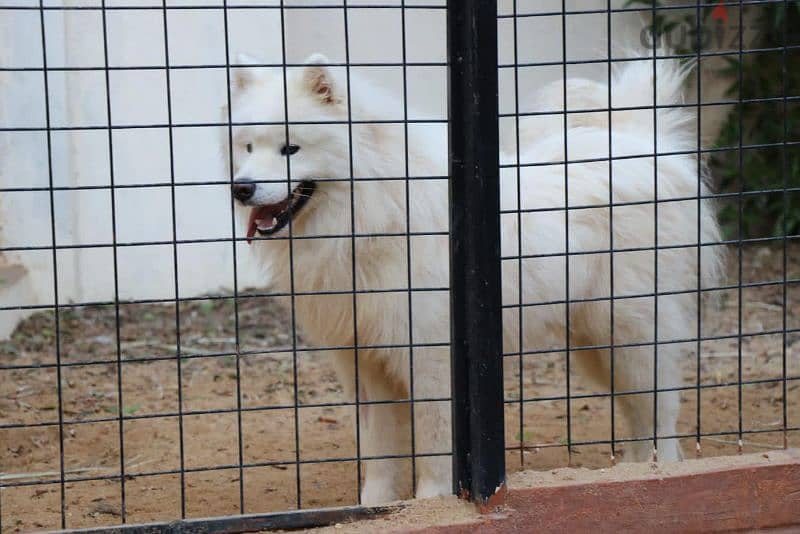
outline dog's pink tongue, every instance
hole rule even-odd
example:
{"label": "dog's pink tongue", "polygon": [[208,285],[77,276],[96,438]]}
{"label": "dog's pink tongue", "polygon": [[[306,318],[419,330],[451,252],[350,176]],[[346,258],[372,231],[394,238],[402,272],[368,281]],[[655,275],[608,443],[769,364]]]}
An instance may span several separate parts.
{"label": "dog's pink tongue", "polygon": [[248,220],[247,239],[248,244],[251,244],[259,225],[259,221],[271,221],[283,211],[286,210],[289,204],[289,199],[278,203],[253,208],[250,212]]}
{"label": "dog's pink tongue", "polygon": [[260,210],[259,208],[251,209],[248,220],[248,225],[246,237],[247,243],[250,244],[252,243],[252,239],[257,231],[257,224],[258,214]]}

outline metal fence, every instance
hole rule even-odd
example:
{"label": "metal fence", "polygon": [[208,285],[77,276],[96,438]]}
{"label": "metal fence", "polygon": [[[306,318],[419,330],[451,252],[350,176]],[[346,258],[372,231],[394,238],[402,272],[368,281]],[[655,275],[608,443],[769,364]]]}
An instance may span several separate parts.
{"label": "metal fence", "polygon": [[[0,524],[1,531],[91,527],[169,528],[243,530],[304,527],[381,514],[390,500],[452,492],[490,506],[504,492],[507,469],[586,466],[765,450],[795,445],[797,309],[800,304],[798,59],[800,10],[793,2],[768,0],[708,3],[594,2],[592,7],[562,0],[534,5],[511,1],[320,3],[285,2],[200,4],[3,2],[5,26],[27,27],[41,42],[0,66],[10,96],[0,114],[3,143],[0,267],[0,313],[20,324],[0,348]],[[95,64],[53,60],[59,48],[92,34],[59,29],[60,17],[93,16]],[[162,54],[148,63],[126,59],[113,35],[145,18]],[[237,39],[263,16],[277,60],[236,57]],[[341,49],[295,61],[290,28],[304,40],[332,33],[341,37]],[[72,114],[73,98],[92,84],[102,98],[98,113]],[[446,115],[414,109],[448,78]],[[418,23],[431,18],[446,24],[446,57],[437,57],[430,32]],[[214,85],[219,118],[193,97]],[[225,166],[208,172],[210,147],[221,146]],[[178,35],[181,17],[213,17]],[[218,47],[214,61],[192,48]],[[144,110],[147,97],[161,107],[154,115]],[[224,282],[198,284],[205,272]],[[147,293],[161,276],[167,290]],[[580,42],[595,31],[601,45]],[[359,35],[374,26],[373,42]]]}
{"label": "metal fence", "polygon": [[[792,319],[796,288],[796,186],[797,93],[795,7],[781,2],[654,3],[629,1],[623,10],[649,8],[651,23],[640,36],[640,45],[649,46],[649,58],[627,55],[610,38],[602,58],[581,61],[527,62],[518,46],[509,47],[505,69],[518,97],[523,69],[554,67],[563,70],[563,86],[555,87],[556,98],[540,108],[521,109],[518,98],[500,117],[511,121],[517,154],[500,167],[514,173],[517,184],[548,176],[547,166],[560,168],[563,199],[551,207],[545,201],[524,207],[524,186],[501,213],[522,228],[514,253],[503,253],[505,278],[524,281],[504,292],[505,322],[517,323],[516,342],[505,341],[506,370],[507,448],[518,452],[519,464],[601,464],[603,455],[609,459],[660,460],[786,447],[793,443],[792,405],[795,329]],[[562,117],[563,145],[552,158],[526,159],[521,120],[549,116]],[[532,225],[554,228],[544,217],[525,225],[524,216],[567,211],[561,250],[524,250],[524,231],[547,237]],[[608,67],[606,95],[588,99],[571,73],[592,62]],[[641,169],[653,182],[644,197],[625,199],[627,161],[647,162]],[[680,160],[694,167],[694,185],[669,191],[669,166]],[[643,86],[640,94],[625,91],[626,75],[644,60],[656,90]],[[533,271],[564,270],[557,290],[525,287]],[[583,194],[589,165],[604,162],[607,176],[600,193]],[[694,79],[683,95],[669,95],[678,64],[692,66]],[[562,23],[562,37],[570,32],[570,18],[588,14],[564,5],[561,12],[534,14]],[[534,426],[547,413],[563,421],[559,434],[548,436]],[[639,121],[630,131],[642,137],[646,150],[631,149],[624,140],[627,120]],[[514,7],[504,15],[516,39],[526,17]],[[591,150],[572,138],[590,139],[581,129],[601,125]],[[609,5],[606,14],[607,35],[613,35],[617,12]],[[567,328],[554,337],[546,335],[560,313]],[[668,137],[675,120],[682,122],[683,142]],[[595,228],[586,242],[571,225]],[[632,271],[622,266],[636,255],[644,262]],[[644,203],[653,211],[632,216],[631,208]],[[586,287],[586,277],[600,276],[602,287]],[[774,74],[767,83],[756,82],[768,68]],[[635,376],[625,376],[625,366],[638,368]],[[567,258],[555,267],[546,265],[555,258]],[[517,361],[508,377],[509,357]],[[681,220],[692,222],[681,230]]]}

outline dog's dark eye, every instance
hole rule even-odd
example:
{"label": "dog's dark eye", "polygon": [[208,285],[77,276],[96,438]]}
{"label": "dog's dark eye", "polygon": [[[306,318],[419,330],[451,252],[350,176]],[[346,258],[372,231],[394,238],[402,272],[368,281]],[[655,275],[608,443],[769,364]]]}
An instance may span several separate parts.
{"label": "dog's dark eye", "polygon": [[246,150],[248,153],[252,153],[253,149],[253,147],[252,143],[247,143],[246,146]]}
{"label": "dog's dark eye", "polygon": [[281,149],[281,154],[285,156],[290,156],[295,154],[299,151],[301,147],[299,145],[291,144],[286,144],[288,145],[284,145]]}

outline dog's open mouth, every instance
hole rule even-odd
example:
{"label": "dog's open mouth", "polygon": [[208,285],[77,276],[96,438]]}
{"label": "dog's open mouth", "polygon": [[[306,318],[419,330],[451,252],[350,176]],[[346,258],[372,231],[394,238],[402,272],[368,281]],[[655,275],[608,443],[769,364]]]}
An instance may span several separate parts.
{"label": "dog's open mouth", "polygon": [[282,201],[272,204],[257,206],[252,209],[249,216],[247,234],[247,240],[249,244],[257,231],[261,235],[271,235],[283,229],[290,221],[306,204],[315,190],[315,183],[311,181],[302,181],[287,198]]}

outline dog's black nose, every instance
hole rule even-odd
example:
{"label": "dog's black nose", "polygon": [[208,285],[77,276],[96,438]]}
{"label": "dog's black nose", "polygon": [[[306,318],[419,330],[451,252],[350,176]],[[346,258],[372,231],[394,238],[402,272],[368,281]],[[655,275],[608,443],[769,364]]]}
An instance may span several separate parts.
{"label": "dog's black nose", "polygon": [[238,179],[232,186],[232,193],[235,198],[243,202],[248,200],[253,197],[257,185],[248,179]]}

